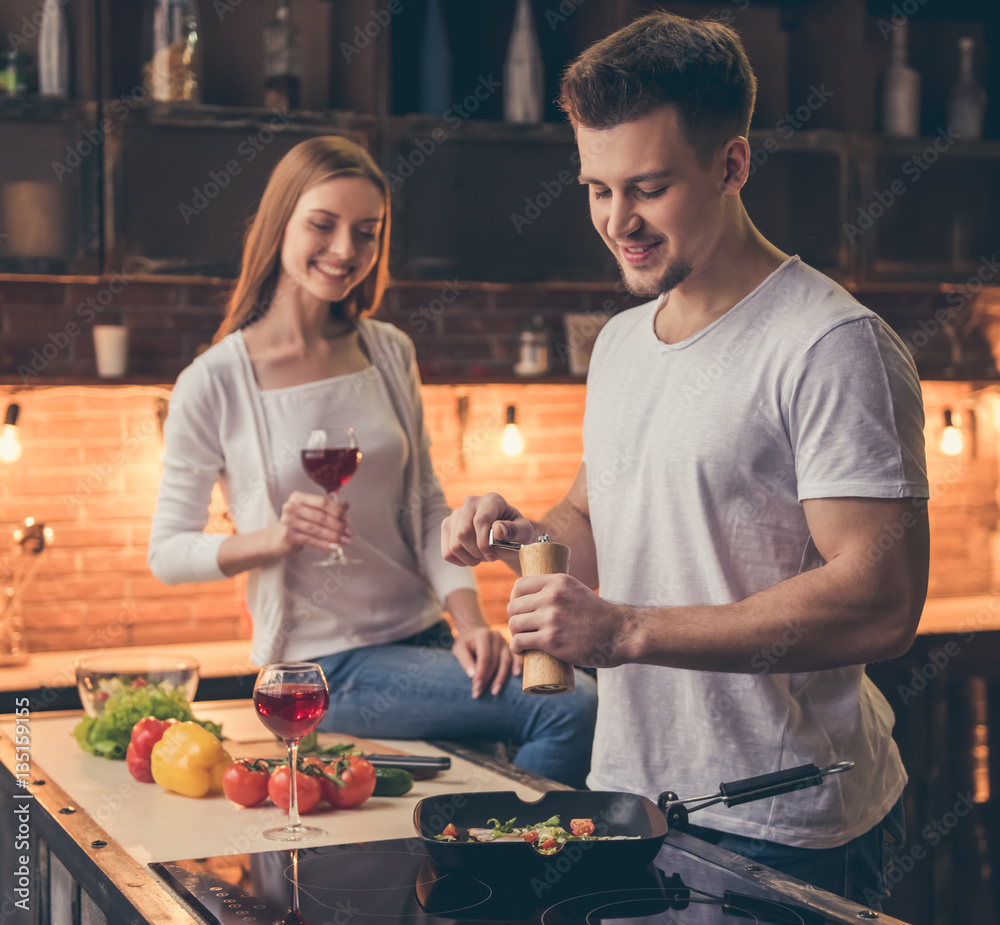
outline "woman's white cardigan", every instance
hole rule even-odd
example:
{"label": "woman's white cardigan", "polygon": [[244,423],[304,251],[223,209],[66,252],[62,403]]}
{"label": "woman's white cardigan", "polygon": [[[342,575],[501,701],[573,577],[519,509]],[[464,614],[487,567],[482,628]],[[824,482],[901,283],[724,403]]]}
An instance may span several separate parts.
{"label": "woman's white cardigan", "polygon": [[[283,463],[279,454],[299,452],[291,447],[273,447],[269,437],[262,402],[241,331],[234,332],[203,354],[181,373],[173,389],[165,431],[164,470],[151,532],[148,561],[155,576],[167,584],[225,579],[217,563],[217,553],[227,534],[204,533],[212,488],[219,481],[237,532],[250,532],[277,523],[284,499],[277,496],[275,474]],[[369,374],[381,373],[411,449],[404,477],[405,501],[395,507],[401,531],[427,581],[442,602],[455,589],[476,587],[471,570],[446,563],[440,553],[440,524],[449,511],[431,464],[413,342],[401,330],[384,322],[362,318],[358,329],[372,363]],[[284,558],[274,564],[250,570],[246,601],[253,620],[252,661],[259,665],[280,661],[291,625],[284,620]]]}

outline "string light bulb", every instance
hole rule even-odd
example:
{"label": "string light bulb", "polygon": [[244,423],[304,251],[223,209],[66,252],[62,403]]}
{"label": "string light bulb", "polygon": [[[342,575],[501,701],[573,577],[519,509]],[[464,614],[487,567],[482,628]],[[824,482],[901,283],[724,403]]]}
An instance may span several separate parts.
{"label": "string light bulb", "polygon": [[22,528],[18,528],[13,531],[13,540],[35,556],[44,549],[47,543],[51,543],[54,538],[54,532],[52,528],[38,522],[31,516],[25,518]]}
{"label": "string light bulb", "polygon": [[13,463],[20,458],[22,451],[20,436],[20,430],[17,424],[20,408],[17,403],[10,403],[7,408],[3,427],[0,433],[0,461],[7,463]]}
{"label": "string light bulb", "polygon": [[512,405],[507,407],[506,416],[506,424],[503,435],[502,442],[502,449],[505,454],[510,455],[519,455],[523,450],[523,443],[520,432],[515,421],[515,406]]}
{"label": "string light bulb", "polygon": [[940,447],[942,452],[947,455],[957,455],[962,452],[964,445],[964,440],[961,428],[954,423],[952,410],[947,408],[944,412],[944,428],[941,439]]}

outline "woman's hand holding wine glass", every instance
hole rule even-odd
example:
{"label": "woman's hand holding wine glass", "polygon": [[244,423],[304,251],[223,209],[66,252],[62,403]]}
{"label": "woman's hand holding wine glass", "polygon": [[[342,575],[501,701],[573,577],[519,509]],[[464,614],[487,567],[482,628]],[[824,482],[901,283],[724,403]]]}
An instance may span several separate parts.
{"label": "woman's hand holding wine glass", "polygon": [[[359,450],[353,427],[328,429],[314,429],[309,432],[301,456],[303,468],[310,479],[322,487],[333,500],[339,502],[338,491],[354,474],[362,456]],[[342,545],[335,544],[327,558],[315,563],[320,566],[335,565],[360,564],[360,559],[347,557]]]}
{"label": "woman's hand holding wine glass", "polygon": [[253,697],[255,708],[263,724],[286,743],[288,751],[289,781],[289,812],[286,827],[264,830],[264,836],[275,840],[297,841],[325,834],[325,829],[303,825],[299,816],[296,780],[298,742],[317,727],[325,714],[329,704],[329,694],[325,676],[320,666],[314,663],[297,662],[271,664],[260,669],[256,682]]}
{"label": "woman's hand holding wine glass", "polygon": [[280,557],[297,553],[304,547],[316,548],[328,553],[332,547],[351,542],[352,536],[347,512],[349,506],[342,502],[338,504],[326,497],[303,491],[293,491],[282,506],[271,549],[271,555]]}

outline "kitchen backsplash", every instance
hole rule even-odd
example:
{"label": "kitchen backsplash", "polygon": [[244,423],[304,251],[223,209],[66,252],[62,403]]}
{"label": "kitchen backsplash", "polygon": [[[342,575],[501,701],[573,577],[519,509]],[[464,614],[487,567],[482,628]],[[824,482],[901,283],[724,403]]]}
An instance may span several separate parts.
{"label": "kitchen backsplash", "polygon": [[[160,421],[174,376],[212,336],[221,312],[222,290],[204,285],[131,283],[103,309],[100,284],[0,283],[2,403],[18,402],[24,452],[18,462],[0,465],[0,577],[16,555],[10,534],[29,516],[46,523],[56,534],[22,603],[27,647],[34,651],[228,639],[249,634],[241,604],[242,579],[166,588],[148,572],[146,549],[160,472]],[[537,516],[562,496],[579,462],[585,385],[565,381],[488,384],[489,378],[508,376],[516,357],[518,331],[539,312],[549,326],[556,373],[566,371],[560,339],[564,311],[612,311],[635,303],[621,292],[497,287],[463,288],[456,282],[451,288],[401,287],[391,290],[383,315],[414,336],[422,369],[432,382],[423,389],[434,462],[450,504],[459,504],[466,494],[496,489],[515,499],[530,516]],[[1000,550],[997,546],[998,434],[1000,387],[987,382],[923,381],[931,489],[932,546],[931,595],[982,594],[1000,587]],[[131,328],[130,371],[165,384],[54,384],[45,377],[92,377],[93,351],[88,325],[99,320],[123,321]],[[501,564],[477,570],[489,620],[503,624],[512,577]],[[526,448],[520,457],[503,456],[500,441],[508,405],[514,405]],[[963,431],[962,451],[950,456],[941,450],[946,409]],[[39,375],[15,376],[16,368],[37,356],[45,365]],[[954,340],[915,327],[915,346]],[[225,530],[224,506],[217,500],[214,520]],[[463,385],[433,383],[434,377],[469,380]]]}
{"label": "kitchen backsplash", "polygon": [[[146,550],[159,479],[162,447],[158,416],[168,389],[148,386],[61,386],[20,391],[23,456],[14,464],[0,464],[0,565],[15,554],[10,534],[29,516],[53,528],[54,538],[22,603],[26,637],[29,650],[80,648],[228,639],[248,633],[241,606],[242,580],[166,587],[148,572]],[[519,503],[530,517],[539,515],[561,496],[575,473],[581,449],[580,429],[585,393],[584,385],[425,385],[424,398],[434,463],[450,503],[455,506],[468,494],[497,489]],[[969,383],[925,382],[924,388],[931,487],[932,546],[931,595],[982,594],[999,586],[997,536],[997,393],[976,391]],[[503,623],[512,578],[503,565],[493,563],[478,570],[483,600],[491,622]],[[507,405],[514,405],[525,447],[521,457],[506,457],[499,448]],[[963,427],[964,446],[958,455],[945,455],[940,448],[946,407]],[[224,506],[217,500],[213,520],[225,530]],[[0,399],[14,399],[12,388],[3,387]]]}

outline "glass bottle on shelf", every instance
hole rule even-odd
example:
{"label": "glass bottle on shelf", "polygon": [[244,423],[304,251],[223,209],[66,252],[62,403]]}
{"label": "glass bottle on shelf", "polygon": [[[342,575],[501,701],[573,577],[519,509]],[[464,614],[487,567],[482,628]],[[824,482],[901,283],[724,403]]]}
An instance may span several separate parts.
{"label": "glass bottle on shelf", "polygon": [[920,73],[907,65],[907,23],[904,21],[896,27],[891,40],[891,63],[885,74],[883,93],[883,130],[885,134],[900,137],[914,138],[920,135]]}
{"label": "glass bottle on shelf", "polygon": [[947,121],[949,130],[963,140],[969,141],[981,139],[987,98],[985,90],[975,79],[973,67],[974,41],[972,37],[965,36],[958,39],[960,61],[958,79],[951,89],[947,106]]}
{"label": "glass bottle on shelf", "polygon": [[519,376],[533,376],[542,375],[548,372],[549,365],[548,352],[548,333],[542,315],[536,315],[528,326],[524,327],[519,334],[519,358],[513,369],[514,373]]}
{"label": "glass bottle on shelf", "polygon": [[517,0],[514,22],[504,64],[503,79],[503,105],[505,121],[517,123],[537,123],[542,121],[544,110],[544,71],[540,47],[532,11],[531,0]]}
{"label": "glass bottle on shelf", "polygon": [[196,0],[146,0],[146,28],[143,75],[151,97],[155,100],[169,102],[201,102],[201,49],[198,10]]}
{"label": "glass bottle on shelf", "polygon": [[69,96],[70,70],[70,54],[67,21],[63,3],[58,0],[44,0],[42,11],[43,16],[39,34],[38,63],[38,78],[40,95],[65,98]]}
{"label": "glass bottle on shelf", "polygon": [[301,62],[299,30],[292,22],[289,0],[277,0],[275,18],[264,28],[264,104],[267,108],[285,111],[299,108],[301,77]]}
{"label": "glass bottle on shelf", "polygon": [[452,104],[451,81],[452,63],[449,50],[445,22],[440,0],[430,0],[428,6],[421,39],[419,63],[419,106],[421,112],[443,116]]}

